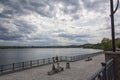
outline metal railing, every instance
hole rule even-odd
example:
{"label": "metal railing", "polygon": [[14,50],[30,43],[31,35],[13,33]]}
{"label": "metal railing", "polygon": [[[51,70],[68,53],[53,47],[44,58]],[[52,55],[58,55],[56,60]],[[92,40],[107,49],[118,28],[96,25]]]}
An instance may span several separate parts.
{"label": "metal railing", "polygon": [[115,80],[114,73],[114,59],[110,59],[108,62],[104,63],[102,63],[102,67],[96,74],[92,76],[89,80]]}
{"label": "metal railing", "polygon": [[[39,66],[41,66],[49,64],[54,63],[53,56],[52,58],[48,58],[35,60],[28,61],[15,63],[4,65],[0,65],[0,74],[8,73],[17,71],[31,68]],[[58,59],[59,62],[65,62],[63,61],[68,62],[72,62],[84,59],[88,57],[92,57],[103,53],[101,52],[97,52],[99,53],[86,54],[74,56],[59,56]]]}

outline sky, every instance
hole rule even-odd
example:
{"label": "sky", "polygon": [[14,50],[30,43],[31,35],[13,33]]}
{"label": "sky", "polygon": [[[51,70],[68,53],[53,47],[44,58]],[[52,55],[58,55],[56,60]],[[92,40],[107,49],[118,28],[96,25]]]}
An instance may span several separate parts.
{"label": "sky", "polygon": [[[104,37],[109,38],[111,38],[111,34],[110,13],[110,7],[109,9],[110,0],[0,0],[0,46],[43,46],[64,45],[79,45],[87,43],[99,43]],[[115,30],[116,38],[120,36],[120,9],[120,5],[119,8],[115,15]],[[116,0],[114,0],[114,5],[116,5]]]}

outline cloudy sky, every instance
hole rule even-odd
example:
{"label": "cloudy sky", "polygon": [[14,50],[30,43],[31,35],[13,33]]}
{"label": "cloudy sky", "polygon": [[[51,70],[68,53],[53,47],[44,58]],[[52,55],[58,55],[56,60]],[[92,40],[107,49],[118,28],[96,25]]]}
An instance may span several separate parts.
{"label": "cloudy sky", "polygon": [[[97,43],[101,41],[103,37],[111,38],[110,16],[109,5],[109,0],[0,0],[0,46],[23,45],[27,46],[31,45],[35,46],[58,45],[78,45],[88,43]],[[119,8],[117,12],[115,15],[115,21],[116,37],[120,37],[120,10]]]}

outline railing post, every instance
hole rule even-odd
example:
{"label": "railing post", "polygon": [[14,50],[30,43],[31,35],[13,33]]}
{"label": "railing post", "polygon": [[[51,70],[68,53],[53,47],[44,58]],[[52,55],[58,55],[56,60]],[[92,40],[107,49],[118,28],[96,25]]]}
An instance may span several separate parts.
{"label": "railing post", "polygon": [[60,56],[58,56],[58,62],[60,62]]}
{"label": "railing post", "polygon": [[62,56],[60,56],[60,61],[62,61]]}
{"label": "railing post", "polygon": [[77,57],[79,61],[79,54]]}
{"label": "railing post", "polygon": [[39,65],[39,58],[37,61],[37,65]]}
{"label": "railing post", "polygon": [[48,65],[50,62],[50,58],[48,58]]}
{"label": "railing post", "polygon": [[62,56],[62,61],[65,61],[65,56]]}
{"label": "railing post", "polygon": [[22,69],[24,69],[24,62],[22,62]]}
{"label": "railing post", "polygon": [[72,61],[74,61],[74,56],[72,56]]}
{"label": "railing post", "polygon": [[13,72],[14,70],[14,62],[13,64]]}
{"label": "railing post", "polygon": [[67,61],[67,56],[65,56],[65,60]]}
{"label": "railing post", "polygon": [[32,61],[30,61],[30,67],[32,67]]}
{"label": "railing post", "polygon": [[75,60],[75,55],[74,57],[74,62]]}
{"label": "railing post", "polygon": [[107,76],[108,78],[107,74],[106,67],[106,63],[101,63],[102,67],[106,68],[104,69],[104,80],[108,80]]}
{"label": "railing post", "polygon": [[80,55],[78,56],[79,58],[80,61]]}
{"label": "railing post", "polygon": [[72,60],[72,55],[71,57],[71,62]]}
{"label": "railing post", "polygon": [[1,74],[3,71],[3,65],[1,65]]}
{"label": "railing post", "polygon": [[45,59],[43,59],[43,64],[45,64]]}
{"label": "railing post", "polygon": [[115,58],[113,58],[113,71],[114,75],[112,76],[114,76],[114,80],[116,80],[115,73],[116,75],[115,70]]}
{"label": "railing post", "polygon": [[62,61],[60,59],[60,55],[58,58],[58,62]]}
{"label": "railing post", "polygon": [[74,62],[75,60],[75,55],[74,57]]}

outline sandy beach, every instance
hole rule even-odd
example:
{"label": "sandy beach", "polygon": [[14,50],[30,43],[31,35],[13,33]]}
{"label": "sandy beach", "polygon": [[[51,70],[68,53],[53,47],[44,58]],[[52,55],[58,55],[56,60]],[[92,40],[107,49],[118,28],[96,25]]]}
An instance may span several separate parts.
{"label": "sandy beach", "polygon": [[0,80],[87,80],[91,76],[101,68],[101,62],[104,62],[105,61],[104,56],[103,54],[100,55],[92,57],[93,60],[85,62],[87,61],[83,60],[78,61],[74,62],[71,62],[70,65],[70,69],[66,69],[65,66],[66,68],[66,64],[65,62],[61,62],[60,64],[63,68],[64,66],[64,71],[58,73],[50,76],[46,74],[48,73],[47,72],[51,70],[52,65],[50,65],[52,64],[43,66],[32,68],[33,69],[28,69],[26,70],[13,73],[11,73],[3,75],[0,76]]}

